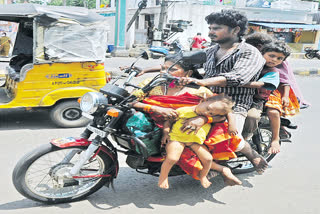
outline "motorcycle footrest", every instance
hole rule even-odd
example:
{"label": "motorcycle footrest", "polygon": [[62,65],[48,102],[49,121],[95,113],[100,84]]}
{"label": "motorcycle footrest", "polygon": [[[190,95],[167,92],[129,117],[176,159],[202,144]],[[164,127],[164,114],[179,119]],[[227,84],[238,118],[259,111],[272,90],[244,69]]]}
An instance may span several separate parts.
{"label": "motorcycle footrest", "polygon": [[282,139],[279,141],[284,142],[291,143],[293,142],[289,139]]}

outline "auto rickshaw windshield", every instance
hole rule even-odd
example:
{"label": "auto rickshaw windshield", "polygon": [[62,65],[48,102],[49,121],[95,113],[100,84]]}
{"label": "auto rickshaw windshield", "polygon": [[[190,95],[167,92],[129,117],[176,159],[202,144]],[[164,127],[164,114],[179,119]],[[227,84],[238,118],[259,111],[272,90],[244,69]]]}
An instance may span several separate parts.
{"label": "auto rickshaw windshield", "polygon": [[[46,6],[30,4],[16,4],[12,5],[6,5],[0,6],[0,19],[3,20],[16,22],[22,24],[29,23],[33,25],[33,27],[28,29],[33,29],[33,58],[34,64],[48,63],[53,62],[71,62],[94,61],[104,61],[107,45],[107,34],[109,27],[105,18],[85,8],[75,7],[64,7]],[[17,42],[20,44],[18,40],[20,40],[18,31]],[[20,47],[15,46],[13,52]]]}

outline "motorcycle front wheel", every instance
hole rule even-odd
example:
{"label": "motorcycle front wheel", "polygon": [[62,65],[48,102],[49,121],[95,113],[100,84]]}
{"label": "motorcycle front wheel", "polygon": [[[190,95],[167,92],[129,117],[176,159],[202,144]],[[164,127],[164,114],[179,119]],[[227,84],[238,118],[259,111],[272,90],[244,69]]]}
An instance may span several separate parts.
{"label": "motorcycle front wheel", "polygon": [[[259,141],[255,142],[254,143],[252,139],[248,141],[252,148],[258,152],[267,162],[269,162],[274,158],[276,154],[269,154],[268,151],[271,145],[272,133],[268,128],[261,128],[259,129],[260,133],[257,133],[261,136],[255,139],[260,139]],[[226,162],[227,166],[231,169],[234,174],[240,174],[247,173],[255,171],[255,169],[253,165],[244,155],[240,154],[238,154],[238,158],[233,159],[229,161]]]}
{"label": "motorcycle front wheel", "polygon": [[18,192],[29,199],[49,204],[70,202],[82,199],[95,192],[102,187],[105,183],[110,181],[111,177],[93,177],[97,175],[105,174],[107,170],[111,168],[113,162],[110,157],[101,151],[86,162],[80,170],[79,176],[88,176],[85,178],[77,178],[75,179],[64,176],[74,165],[79,159],[81,151],[85,151],[87,147],[79,147],[59,148],[50,144],[46,144],[28,153],[19,161],[14,169],[12,177],[13,183]]}

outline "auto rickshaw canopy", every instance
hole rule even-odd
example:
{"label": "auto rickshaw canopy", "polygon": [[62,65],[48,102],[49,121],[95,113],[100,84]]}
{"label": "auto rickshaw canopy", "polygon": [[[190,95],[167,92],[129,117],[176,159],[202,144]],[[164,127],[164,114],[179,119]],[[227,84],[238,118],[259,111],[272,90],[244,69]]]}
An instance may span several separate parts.
{"label": "auto rickshaw canopy", "polygon": [[47,6],[32,4],[11,4],[7,5],[0,5],[0,20],[15,22],[19,23],[19,28],[16,39],[16,43],[13,50],[13,55],[24,54],[32,54],[34,64],[61,62],[104,61],[107,45],[107,35],[109,28],[106,18],[96,13],[85,8],[79,7]]}

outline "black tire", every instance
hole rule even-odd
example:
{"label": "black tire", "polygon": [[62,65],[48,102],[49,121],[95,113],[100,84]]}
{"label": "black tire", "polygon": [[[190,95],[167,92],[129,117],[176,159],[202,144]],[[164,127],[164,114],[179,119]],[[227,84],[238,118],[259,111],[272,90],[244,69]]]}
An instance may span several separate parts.
{"label": "black tire", "polygon": [[[15,167],[12,176],[12,180],[15,187],[17,191],[27,198],[48,204],[64,203],[69,202],[80,200],[92,194],[101,188],[105,184],[111,181],[111,177],[96,178],[96,180],[92,179],[90,180],[98,181],[91,188],[85,191],[81,192],[79,189],[74,196],[66,197],[45,197],[39,194],[36,194],[33,190],[29,188],[29,182],[27,185],[26,179],[27,173],[32,164],[42,157],[52,152],[63,150],[72,149],[80,150],[84,150],[88,147],[79,147],[59,148],[50,144],[45,144],[28,153],[22,158],[19,161]],[[102,152],[99,152],[96,157],[103,161],[104,165],[103,173],[107,173],[105,172],[112,167],[113,162],[109,156]],[[48,169],[49,173],[43,173],[50,177],[53,184],[53,176],[49,174],[55,166],[57,168],[57,164],[55,165],[52,163],[52,167]],[[58,189],[51,188],[55,190],[54,191],[58,192]],[[31,175],[34,175],[39,172],[36,172]],[[51,163],[51,159],[47,162]],[[75,186],[80,186],[75,184],[72,188]],[[42,181],[45,177],[42,178],[41,183]],[[36,187],[40,185],[40,182]],[[43,171],[42,169],[38,171]],[[47,184],[51,182],[48,181]],[[66,187],[63,187],[59,189],[61,189]]]}
{"label": "black tire", "polygon": [[69,128],[82,127],[86,125],[91,121],[83,116],[81,115],[82,111],[81,111],[79,103],[75,100],[66,100],[68,101],[63,101],[55,105],[50,111],[50,118],[54,124],[58,126],[58,127]]}
{"label": "black tire", "polygon": [[305,56],[307,59],[313,59],[315,57],[314,54],[310,53],[306,53]]}
{"label": "black tire", "polygon": [[[255,171],[255,169],[248,159],[241,154],[238,154],[238,158],[234,159],[231,160],[227,162],[227,166],[233,170],[231,171],[235,174],[240,174],[247,173]],[[267,162],[269,162],[277,155],[275,154],[268,154],[268,151],[270,147],[271,140],[272,134],[270,129],[266,127],[263,128],[260,128],[260,133],[265,136],[264,137],[269,139],[264,140],[264,142],[258,142],[262,148],[263,151],[259,152],[256,145],[250,140],[249,142],[252,148],[258,152]]]}

